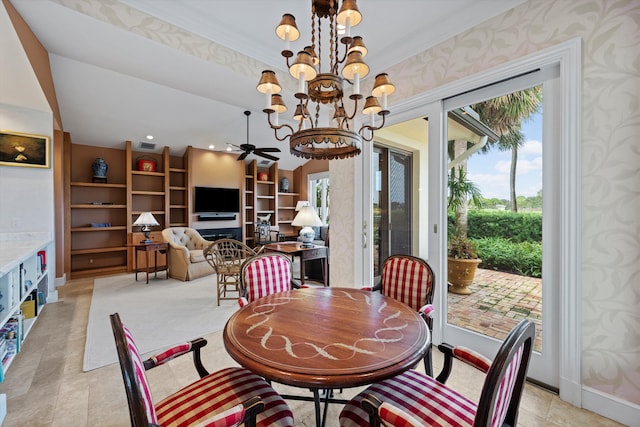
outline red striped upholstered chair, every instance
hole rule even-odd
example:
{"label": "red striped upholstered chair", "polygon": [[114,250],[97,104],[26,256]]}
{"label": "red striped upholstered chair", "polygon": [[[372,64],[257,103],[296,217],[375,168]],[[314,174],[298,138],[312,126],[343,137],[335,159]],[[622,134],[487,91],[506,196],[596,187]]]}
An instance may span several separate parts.
{"label": "red striped upholstered chair", "polygon": [[[392,255],[386,259],[383,265],[380,281],[372,288],[363,288],[375,291],[379,291],[384,295],[395,299],[411,307],[420,313],[425,320],[431,333],[432,329],[432,321],[431,314],[433,310],[432,302],[434,289],[434,274],[427,262],[420,258],[408,255]],[[431,348],[429,348],[424,358],[425,371],[432,376],[432,363]]]}
{"label": "red striped upholstered chair", "polygon": [[240,277],[242,296],[238,301],[240,308],[257,299],[273,293],[287,291],[296,288],[303,287],[293,278],[292,265],[291,260],[283,254],[272,252],[257,255],[246,260],[242,265]]}
{"label": "red striped upholstered chair", "polygon": [[[397,376],[370,386],[347,403],[340,414],[340,423],[341,427],[364,426],[402,426],[413,427],[430,425],[447,426],[489,426],[493,427],[516,426],[518,411],[532,349],[535,331],[535,324],[529,320],[522,320],[508,335],[499,350],[493,362],[470,350],[443,344],[438,347],[445,355],[445,362],[442,371],[436,380],[412,369]],[[486,373],[485,379],[479,400],[477,404],[444,384],[450,373],[453,358],[461,360]]]}
{"label": "red striped upholstered chair", "polygon": [[[130,332],[122,323],[118,313],[110,315],[111,323],[127,397],[132,427],[165,426],[205,426],[216,427],[237,426],[243,423],[246,427],[265,426],[293,426],[293,416],[287,404],[264,379],[243,368],[231,367],[209,374],[202,364],[200,352],[207,342],[202,338],[174,347],[144,361],[143,362]],[[194,364],[201,378],[159,402],[155,405],[146,378],[145,371],[165,363],[176,357],[193,352]]]}

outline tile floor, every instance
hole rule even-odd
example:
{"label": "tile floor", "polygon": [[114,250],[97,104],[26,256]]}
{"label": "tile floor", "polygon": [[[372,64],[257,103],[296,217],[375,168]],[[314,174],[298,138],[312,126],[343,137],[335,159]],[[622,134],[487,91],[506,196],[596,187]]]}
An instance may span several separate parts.
{"label": "tile floor", "polygon": [[[82,372],[82,362],[93,279],[72,280],[59,289],[59,302],[47,305],[43,310],[38,321],[25,342],[23,349],[10,368],[4,382],[0,384],[0,393],[7,393],[8,413],[2,427],[77,426],[129,426],[128,411],[119,366],[114,364],[88,372]],[[519,425],[528,427],[539,426],[621,426],[616,423],[591,412],[573,407],[562,401],[555,395],[527,383],[521,405]],[[189,358],[180,358],[149,372],[149,379],[155,398],[159,399],[197,378]],[[481,374],[463,364],[456,364],[448,384],[476,400],[484,378]],[[221,339],[221,332],[206,335],[209,343],[203,356],[204,363],[211,370],[236,364],[224,351]],[[290,401],[296,420],[296,426],[314,426],[313,406],[310,402]],[[338,426],[337,417],[342,405],[330,405],[327,426]],[[276,383],[276,387],[281,393],[302,392]],[[434,351],[434,370],[439,370],[441,363],[439,352]],[[361,389],[349,389],[343,391],[343,397],[350,397]]]}

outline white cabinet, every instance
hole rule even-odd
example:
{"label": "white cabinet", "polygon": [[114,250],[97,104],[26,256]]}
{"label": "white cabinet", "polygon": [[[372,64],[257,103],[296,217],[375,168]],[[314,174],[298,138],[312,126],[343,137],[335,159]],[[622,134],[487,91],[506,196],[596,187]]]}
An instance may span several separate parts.
{"label": "white cabinet", "polygon": [[49,277],[47,265],[47,248],[50,242],[35,241],[31,242],[11,242],[9,246],[4,242],[0,242],[3,246],[0,251],[0,382],[4,379],[4,375],[22,346],[24,340],[34,324],[40,311],[46,300],[49,283]]}

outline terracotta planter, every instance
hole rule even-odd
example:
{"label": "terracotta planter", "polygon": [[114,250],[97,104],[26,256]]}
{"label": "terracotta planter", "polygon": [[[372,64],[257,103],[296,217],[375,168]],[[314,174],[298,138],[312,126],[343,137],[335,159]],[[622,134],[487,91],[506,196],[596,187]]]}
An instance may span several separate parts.
{"label": "terracotta planter", "polygon": [[479,259],[457,259],[448,257],[448,273],[449,291],[459,294],[463,294],[466,295],[472,292],[467,288],[473,281],[477,267],[482,261]]}

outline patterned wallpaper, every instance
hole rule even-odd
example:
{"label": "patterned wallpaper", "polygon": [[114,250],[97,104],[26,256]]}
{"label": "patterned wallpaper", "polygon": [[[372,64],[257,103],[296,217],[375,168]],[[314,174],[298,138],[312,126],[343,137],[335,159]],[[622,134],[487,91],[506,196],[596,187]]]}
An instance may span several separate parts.
{"label": "patterned wallpaper", "polygon": [[[640,0],[531,0],[505,13],[386,70],[393,76],[397,88],[391,103],[411,97],[442,85],[576,37],[583,38],[582,174],[583,256],[582,264],[583,320],[583,384],[640,405],[640,309],[640,146]],[[156,20],[112,0],[58,0],[61,4],[188,53],[230,68],[239,73],[253,73],[266,67],[249,58],[163,22]],[[332,204],[339,204],[344,215],[332,215],[332,283],[352,280],[354,276],[352,250],[354,246],[354,201],[357,194],[354,184],[353,160],[340,161],[340,168],[331,166],[331,180],[342,184],[332,188]]]}
{"label": "patterned wallpaper", "polygon": [[577,37],[583,39],[582,136],[583,258],[582,262],[583,324],[582,377],[585,385],[640,405],[640,214],[640,27],[640,1],[633,0],[531,0],[462,34],[386,70],[398,84],[393,100],[408,98],[444,84]]}

